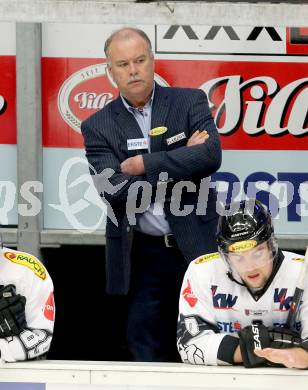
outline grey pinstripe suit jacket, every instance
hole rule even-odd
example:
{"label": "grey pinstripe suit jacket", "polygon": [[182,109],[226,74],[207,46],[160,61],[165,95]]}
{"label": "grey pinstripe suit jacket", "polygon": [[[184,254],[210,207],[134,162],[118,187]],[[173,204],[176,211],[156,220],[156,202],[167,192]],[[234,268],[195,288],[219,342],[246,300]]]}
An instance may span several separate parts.
{"label": "grey pinstripe suit jacket", "polygon": [[[127,111],[119,97],[83,122],[81,128],[84,139],[87,159],[96,172],[100,173],[106,168],[111,168],[116,172],[109,180],[114,186],[128,179],[128,183],[112,195],[104,193],[105,198],[110,204],[118,222],[118,227],[108,218],[106,229],[106,260],[107,292],[117,294],[125,294],[129,291],[130,268],[130,251],[132,239],[132,229],[129,225],[126,213],[126,202],[129,186],[133,183],[142,180],[147,180],[152,186],[154,196],[160,172],[166,172],[173,181],[167,185],[172,188],[175,183],[184,180],[193,181],[196,186],[196,192],[183,191],[181,205],[193,205],[194,210],[186,216],[175,216],[170,210],[170,197],[165,204],[165,210],[166,216],[179,247],[188,262],[205,253],[216,250],[215,235],[215,227],[217,218],[216,207],[216,194],[214,189],[210,188],[208,196],[198,200],[204,211],[201,215],[196,215],[196,207],[198,199],[200,180],[209,176],[219,168],[221,163],[221,149],[218,133],[209,109],[206,96],[203,91],[196,89],[163,87],[156,85],[155,93],[152,108],[152,128],[165,125],[169,130],[160,136],[151,137],[151,154],[144,150],[127,150],[127,140],[142,138],[142,132],[133,116]],[[130,176],[122,174],[120,170],[120,163],[128,158],[143,153],[145,169],[145,176]],[[206,143],[190,147],[186,146],[187,139],[191,136],[193,132],[200,129],[206,129],[210,136]],[[166,139],[183,132],[187,137],[168,146]],[[100,194],[99,182],[95,181],[95,184]]]}

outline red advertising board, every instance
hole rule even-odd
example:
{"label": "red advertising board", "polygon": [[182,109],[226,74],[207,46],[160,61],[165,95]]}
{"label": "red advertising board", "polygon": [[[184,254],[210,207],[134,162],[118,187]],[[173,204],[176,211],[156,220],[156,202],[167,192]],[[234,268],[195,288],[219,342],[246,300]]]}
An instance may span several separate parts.
{"label": "red advertising board", "polygon": [[[282,40],[272,47],[273,55],[231,57],[222,56],[218,59],[201,58],[197,55],[184,57],[180,55],[175,59],[164,59],[160,54],[156,62],[156,76],[164,85],[201,88],[207,93],[212,111],[221,136],[223,149],[244,150],[307,150],[308,118],[308,97],[307,28],[277,29],[267,28],[268,35],[262,38],[269,48],[274,43],[266,41],[274,31]],[[83,140],[79,131],[80,122],[93,113],[107,104],[118,95],[118,90],[108,76],[103,58],[95,57],[88,58],[84,55],[79,57],[66,57],[53,55],[42,57],[42,80],[43,146],[50,147],[83,148]],[[2,55],[0,63],[1,82],[0,87],[0,144],[16,144],[16,84],[15,55]],[[163,35],[157,26],[155,45],[159,54],[161,49],[167,50]],[[233,33],[239,36],[256,34],[256,28],[244,29],[234,28]],[[263,49],[262,40],[253,49],[258,52]],[[186,50],[193,44],[189,41],[182,47]],[[223,49],[228,50],[228,45],[221,40]],[[176,40],[171,47],[176,47]]]}
{"label": "red advertising board", "polygon": [[[308,150],[307,138],[308,80],[306,63],[292,62],[270,62],[183,60],[156,60],[156,73],[168,84],[173,86],[202,88],[207,92],[216,122],[220,132],[224,149],[277,150]],[[105,68],[100,59],[52,58],[43,58],[43,123],[44,145],[52,147],[83,147],[83,141],[77,128],[73,130],[74,123],[78,123],[107,104],[118,95],[118,91],[106,75]],[[61,90],[65,90],[66,95],[60,98]],[[69,108],[70,114],[66,116],[66,113]]]}
{"label": "red advertising board", "polygon": [[16,63],[15,56],[1,56],[0,52],[0,73],[1,77],[0,86],[0,144],[16,144],[16,68]]}

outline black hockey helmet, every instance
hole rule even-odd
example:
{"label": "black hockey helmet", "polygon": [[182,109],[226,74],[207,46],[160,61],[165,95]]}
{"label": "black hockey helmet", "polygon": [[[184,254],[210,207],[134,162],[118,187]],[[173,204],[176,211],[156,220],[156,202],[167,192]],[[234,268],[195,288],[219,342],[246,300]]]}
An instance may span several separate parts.
{"label": "black hockey helmet", "polygon": [[271,217],[269,212],[261,202],[255,199],[250,199],[245,201],[236,202],[226,205],[224,215],[220,216],[218,223],[217,234],[217,241],[220,253],[226,255],[230,252],[242,252],[250,249],[262,243],[271,239],[273,255],[274,258],[277,251],[277,245],[273,233],[274,231]]}

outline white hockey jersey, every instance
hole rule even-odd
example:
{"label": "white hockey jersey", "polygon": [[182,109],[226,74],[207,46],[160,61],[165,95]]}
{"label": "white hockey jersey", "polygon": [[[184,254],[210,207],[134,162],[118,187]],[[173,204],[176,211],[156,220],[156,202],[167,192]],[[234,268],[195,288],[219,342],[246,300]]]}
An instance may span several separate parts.
{"label": "white hockey jersey", "polygon": [[[269,286],[257,300],[246,287],[230,280],[227,274],[228,268],[225,262],[218,253],[214,253],[202,256],[190,263],[183,280],[179,305],[179,315],[177,336],[179,352],[183,362],[192,364],[219,365],[232,364],[234,351],[239,341],[237,334],[241,329],[253,322],[262,322],[266,326],[283,326],[286,322],[299,273],[304,257],[294,253],[278,251],[279,261],[283,261]],[[303,297],[303,301],[299,312],[299,316],[294,325],[295,330],[299,331],[303,340],[308,338],[308,288],[306,288]]]}
{"label": "white hockey jersey", "polygon": [[53,283],[44,265],[35,257],[27,253],[14,250],[7,248],[0,248],[0,285],[14,284],[16,288],[16,293],[26,297],[25,314],[28,327],[17,336],[0,338],[0,346],[1,360],[8,362],[21,361],[35,358],[46,353],[49,349],[52,338],[54,323],[55,309],[53,291]]}

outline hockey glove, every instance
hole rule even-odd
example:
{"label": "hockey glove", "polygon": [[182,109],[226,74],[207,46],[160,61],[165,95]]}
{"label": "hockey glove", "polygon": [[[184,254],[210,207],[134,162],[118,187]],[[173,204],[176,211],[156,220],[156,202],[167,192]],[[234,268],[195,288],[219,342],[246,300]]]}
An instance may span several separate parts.
{"label": "hockey glove", "polygon": [[0,338],[3,338],[20,334],[23,329],[27,326],[25,315],[25,308],[26,298],[18,293],[16,296],[16,289],[14,285],[10,284],[5,286],[0,286]]}
{"label": "hockey glove", "polygon": [[267,360],[254,354],[254,348],[262,349],[270,346],[270,336],[267,328],[263,325],[250,325],[242,329],[239,333],[239,340],[240,348],[244,366],[247,368],[251,368],[260,366],[266,364]]}
{"label": "hockey glove", "polygon": [[246,327],[239,333],[241,353],[245,367],[256,367],[260,365],[275,365],[275,364],[257,356],[253,352],[254,348],[270,348],[283,349],[297,347],[301,347],[302,341],[299,334],[283,327],[270,327],[268,328],[263,325],[252,325]]}
{"label": "hockey glove", "polygon": [[299,334],[288,329],[281,327],[270,327],[272,328],[268,328],[268,330],[271,342],[270,343],[270,348],[285,349],[287,348],[300,347],[302,342],[301,338]]}

